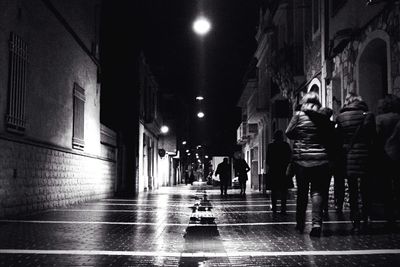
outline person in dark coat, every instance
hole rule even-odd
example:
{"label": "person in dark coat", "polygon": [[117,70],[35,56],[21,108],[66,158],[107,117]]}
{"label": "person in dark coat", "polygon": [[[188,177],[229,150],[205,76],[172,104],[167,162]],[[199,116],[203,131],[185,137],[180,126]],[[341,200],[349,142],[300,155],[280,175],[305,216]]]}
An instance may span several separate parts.
{"label": "person in dark coat", "polygon": [[[352,232],[357,234],[360,230],[360,221],[363,220],[363,226],[367,228],[370,206],[369,179],[368,175],[371,170],[371,158],[373,145],[376,135],[375,116],[370,111],[369,113],[367,104],[355,93],[349,93],[346,97],[344,105],[336,119],[337,123],[337,130],[343,141],[343,148],[345,152],[345,156],[346,176],[349,188],[350,215],[353,225]],[[360,190],[362,201],[362,214],[360,215],[358,199],[359,192]],[[359,188],[359,178],[361,183],[361,188]]]}
{"label": "person in dark coat", "polygon": [[390,157],[387,153],[384,148],[387,141],[392,134],[397,124],[400,120],[400,99],[394,95],[387,95],[380,103],[381,114],[376,117],[377,141],[378,155],[379,153],[378,164],[381,170],[386,170],[382,181],[384,197],[385,216],[387,220],[389,228],[394,228],[396,218],[395,213],[396,209],[400,216],[400,178],[399,174],[400,170],[398,166],[399,163]]}
{"label": "person in dark coat", "polygon": [[318,94],[314,92],[309,92],[301,99],[301,110],[295,113],[290,122],[286,130],[286,134],[289,139],[294,140],[293,145],[293,154],[292,159],[295,171],[298,190],[297,193],[296,218],[296,229],[303,233],[305,225],[305,216],[308,200],[308,194],[311,184],[312,216],[312,229],[309,236],[319,237],[322,231],[322,227],[323,215],[322,217],[323,203],[326,189],[329,185],[330,174],[327,148],[325,143],[328,139],[327,132],[327,126],[330,124],[329,119],[325,114],[321,112],[321,105]]}
{"label": "person in dark coat", "polygon": [[272,207],[272,211],[275,213],[277,210],[276,206],[278,197],[279,195],[281,202],[281,213],[286,213],[286,204],[287,194],[289,182],[286,172],[291,159],[291,149],[289,144],[284,141],[284,134],[282,130],[277,130],[274,134],[274,138],[273,142],[268,145],[267,150],[266,159],[266,163],[269,167],[268,172],[268,179],[270,179],[271,193]]}
{"label": "person in dark coat", "polygon": [[223,160],[224,161],[219,164],[218,165],[216,170],[215,175],[219,175],[220,180],[220,184],[221,196],[227,196],[227,189],[231,181],[231,167],[229,163],[228,158],[224,158]]}
{"label": "person in dark coat", "polygon": [[248,179],[247,173],[250,169],[250,168],[247,163],[242,157],[241,151],[234,154],[235,158],[234,165],[235,174],[238,178],[241,190],[240,193],[241,196],[245,196],[246,194],[246,182]]}
{"label": "person in dark coat", "polygon": [[[343,162],[344,156],[342,146],[342,141],[337,133],[336,126],[336,122],[329,120],[329,123],[321,127],[325,128],[326,133],[324,135],[329,137],[325,142],[328,154],[330,169],[330,177],[334,177],[334,199],[337,213],[342,213],[343,204],[344,202],[345,179],[344,168],[341,166],[345,166]],[[329,188],[328,186],[325,195],[324,210],[324,218],[328,218],[329,198]],[[333,110],[329,108],[325,107],[320,109],[320,112],[329,118],[333,116]]]}

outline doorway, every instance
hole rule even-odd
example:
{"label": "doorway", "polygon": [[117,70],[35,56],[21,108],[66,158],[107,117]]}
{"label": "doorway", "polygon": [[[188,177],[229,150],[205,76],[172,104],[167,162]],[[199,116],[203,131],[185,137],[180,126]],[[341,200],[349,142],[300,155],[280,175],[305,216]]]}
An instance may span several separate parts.
{"label": "doorway", "polygon": [[377,112],[377,108],[378,100],[384,97],[389,92],[388,85],[388,60],[387,49],[388,49],[386,41],[380,38],[375,38],[370,41],[367,44],[360,54],[358,60],[358,92],[367,104],[370,110],[375,113]]}

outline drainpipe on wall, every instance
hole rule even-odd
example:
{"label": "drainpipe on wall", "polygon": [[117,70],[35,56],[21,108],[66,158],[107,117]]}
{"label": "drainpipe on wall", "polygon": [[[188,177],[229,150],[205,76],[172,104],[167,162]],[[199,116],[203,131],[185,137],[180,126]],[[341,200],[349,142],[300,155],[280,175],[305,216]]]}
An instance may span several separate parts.
{"label": "drainpipe on wall", "polygon": [[327,94],[327,86],[330,82],[331,70],[331,65],[329,61],[329,54],[328,56],[329,50],[329,0],[322,0],[321,11],[321,64],[322,68],[321,81],[321,102],[323,106],[327,106],[327,96],[331,94]]}

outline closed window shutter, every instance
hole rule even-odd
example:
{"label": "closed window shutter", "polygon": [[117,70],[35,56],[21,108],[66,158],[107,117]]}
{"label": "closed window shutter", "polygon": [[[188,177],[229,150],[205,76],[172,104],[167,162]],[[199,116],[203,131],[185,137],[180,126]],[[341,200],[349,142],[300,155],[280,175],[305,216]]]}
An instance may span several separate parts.
{"label": "closed window shutter", "polygon": [[74,99],[73,103],[74,107],[73,122],[73,148],[82,149],[84,148],[84,124],[85,102],[85,93],[84,89],[75,83],[74,86]]}
{"label": "closed window shutter", "polygon": [[25,97],[26,93],[28,57],[27,52],[27,45],[19,36],[11,32],[9,45],[10,49],[9,56],[9,80],[8,87],[9,91],[8,98],[8,106],[6,118],[6,122],[7,130],[22,133],[25,131]]}

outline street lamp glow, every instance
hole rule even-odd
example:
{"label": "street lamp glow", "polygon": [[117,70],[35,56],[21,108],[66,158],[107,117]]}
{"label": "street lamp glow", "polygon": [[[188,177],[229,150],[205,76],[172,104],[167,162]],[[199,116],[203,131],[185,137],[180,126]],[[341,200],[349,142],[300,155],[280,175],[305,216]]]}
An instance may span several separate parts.
{"label": "street lamp glow", "polygon": [[184,141],[183,140],[182,145],[186,145],[187,143],[188,142]]}
{"label": "street lamp glow", "polygon": [[202,96],[198,96],[197,95],[196,100],[200,101],[204,99],[204,97]]}
{"label": "street lamp glow", "polygon": [[188,150],[187,148],[186,153],[189,153],[189,149]]}
{"label": "street lamp glow", "polygon": [[204,113],[200,111],[200,112],[197,113],[197,116],[200,118],[202,118],[206,115]]}
{"label": "street lamp glow", "polygon": [[207,18],[203,17],[200,17],[196,19],[193,24],[193,29],[195,32],[196,33],[200,35],[204,35],[208,33],[211,28],[211,25]]}
{"label": "street lamp glow", "polygon": [[165,134],[168,133],[169,129],[169,127],[164,125],[161,127],[161,133]]}

